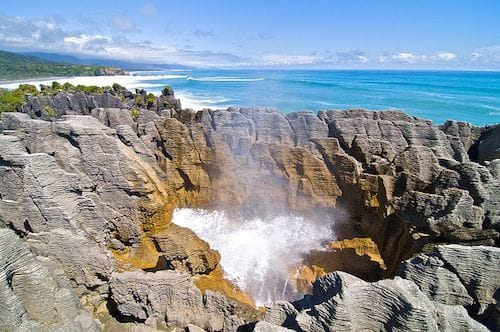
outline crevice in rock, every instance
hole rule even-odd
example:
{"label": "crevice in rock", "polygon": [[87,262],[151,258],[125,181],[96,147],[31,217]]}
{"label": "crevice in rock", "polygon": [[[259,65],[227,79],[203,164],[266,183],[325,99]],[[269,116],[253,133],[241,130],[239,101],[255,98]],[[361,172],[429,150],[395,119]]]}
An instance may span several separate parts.
{"label": "crevice in rock", "polygon": [[79,143],[75,138],[68,134],[59,132],[56,134],[61,137],[66,139],[72,146],[76,148],[82,153],[82,151]]}
{"label": "crevice in rock", "polygon": [[28,221],[29,220],[25,220],[23,224],[23,225],[25,229],[28,233],[33,233],[33,230]]}
{"label": "crevice in rock", "polygon": [[11,161],[6,160],[1,157],[3,156],[0,156],[0,166],[11,167],[15,166],[14,165]]}
{"label": "crevice in rock", "polygon": [[478,318],[478,314],[480,307],[479,299],[477,297],[465,280],[461,277],[459,272],[441,255],[437,249],[434,249],[435,255],[441,259],[444,264],[443,267],[445,268],[457,276],[458,279],[467,291],[468,295],[474,300],[474,303],[470,305],[464,306],[472,317],[476,319]]}
{"label": "crevice in rock", "polygon": [[480,136],[471,146],[467,152],[468,155],[470,160],[474,162],[478,162],[479,158],[479,145],[484,138],[484,134],[486,133],[482,132]]}
{"label": "crevice in rock", "polygon": [[[6,224],[7,227],[13,231],[14,231],[15,234],[21,238],[25,238],[27,236],[27,232],[26,232],[22,230],[17,228],[13,225],[9,223],[10,224]],[[24,222],[25,226],[26,226],[27,221]],[[33,230],[29,231],[28,232],[33,232],[31,231]],[[31,227],[30,228],[31,230]]]}
{"label": "crevice in rock", "polygon": [[125,315],[122,314],[118,308],[118,305],[114,302],[112,298],[108,298],[106,302],[106,307],[108,311],[109,314],[119,322],[122,323],[143,323],[147,320],[140,319]]}
{"label": "crevice in rock", "polygon": [[169,152],[167,150],[164,141],[155,137],[152,140],[155,144],[158,149],[162,152],[165,157],[171,161],[173,161],[173,158]]}
{"label": "crevice in rock", "polygon": [[185,173],[182,169],[178,168],[176,170],[181,177],[183,181],[185,190],[188,191],[199,191],[199,185],[196,185],[192,182],[187,173]]}
{"label": "crevice in rock", "polygon": [[159,256],[158,259],[156,266],[155,266],[151,268],[142,269],[146,272],[155,272],[165,270],[169,270],[173,269],[173,268],[169,261],[163,256]]}

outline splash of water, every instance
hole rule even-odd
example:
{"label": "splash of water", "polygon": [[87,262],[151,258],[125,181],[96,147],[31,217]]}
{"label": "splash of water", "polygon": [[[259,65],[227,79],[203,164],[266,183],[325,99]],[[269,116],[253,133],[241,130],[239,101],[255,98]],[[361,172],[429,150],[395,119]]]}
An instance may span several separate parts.
{"label": "splash of water", "polygon": [[235,220],[229,219],[223,211],[209,211],[198,209],[183,208],[174,210],[172,222],[180,226],[190,228],[201,238],[208,242],[212,248],[217,249],[221,255],[221,264],[227,277],[241,288],[252,295],[258,305],[281,299],[287,299],[287,282],[290,270],[300,263],[302,255],[311,250],[320,248],[322,242],[333,239],[333,232],[331,226],[326,223],[318,223],[298,215],[283,215]]}

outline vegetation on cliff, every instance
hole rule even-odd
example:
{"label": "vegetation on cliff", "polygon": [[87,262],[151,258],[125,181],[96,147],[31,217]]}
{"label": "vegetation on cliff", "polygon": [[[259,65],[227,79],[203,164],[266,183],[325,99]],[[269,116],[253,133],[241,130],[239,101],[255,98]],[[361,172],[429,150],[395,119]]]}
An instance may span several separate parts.
{"label": "vegetation on cliff", "polygon": [[[133,93],[117,83],[107,86],[102,87],[91,85],[73,85],[67,82],[63,84],[55,81],[48,85],[41,84],[38,90],[36,86],[29,84],[21,84],[17,89],[9,90],[0,88],[0,113],[16,111],[25,112],[24,107],[30,108],[35,107],[39,111],[51,117],[56,117],[56,114],[49,109],[56,110],[63,107],[68,98],[73,98],[75,94],[82,93],[86,95],[84,103],[88,106],[90,112],[95,106],[91,99],[97,97],[104,98],[108,101],[101,104],[106,107],[125,108],[130,109],[132,117],[136,120],[139,117],[141,109],[145,109],[157,111],[165,109],[181,109],[180,101],[176,99],[170,86],[166,86],[162,91],[159,97],[142,89],[138,89]],[[30,100],[37,99],[43,102],[39,105],[35,106],[31,104]],[[39,109],[42,104],[45,108]]]}
{"label": "vegetation on cliff", "polygon": [[35,86],[27,84],[21,84],[17,89],[11,90],[4,89],[0,89],[0,113],[5,112],[11,111],[15,111],[20,109],[24,102],[24,95],[37,95],[39,92]]}
{"label": "vegetation on cliff", "polygon": [[55,62],[33,56],[28,56],[4,51],[0,51],[0,80],[6,80],[21,79],[39,77],[62,76],[94,76],[105,75],[124,74],[123,70],[117,68],[101,66],[82,65],[76,64]]}
{"label": "vegetation on cliff", "polygon": [[0,112],[19,111],[22,106],[25,102],[25,96],[35,96],[40,95],[45,96],[57,94],[59,92],[76,92],[99,93],[103,93],[106,89],[111,91],[111,87],[107,87],[103,88],[95,86],[88,86],[80,85],[74,86],[69,83],[65,83],[62,85],[54,80],[51,86],[47,85],[41,85],[39,91],[34,85],[28,84],[22,84],[16,89],[10,90],[4,89],[0,89]]}

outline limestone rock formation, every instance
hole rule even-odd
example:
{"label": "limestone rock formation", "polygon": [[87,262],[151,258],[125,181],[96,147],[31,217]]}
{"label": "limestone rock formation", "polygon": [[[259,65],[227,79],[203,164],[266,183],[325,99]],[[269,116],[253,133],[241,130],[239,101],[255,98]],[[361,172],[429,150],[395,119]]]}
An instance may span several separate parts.
{"label": "limestone rock formation", "polygon": [[199,289],[191,282],[189,274],[175,271],[163,271],[144,273],[146,272],[127,272],[115,273],[111,276],[110,283],[111,298],[119,314],[156,327],[158,323],[165,321],[172,326],[185,326],[192,324],[210,331],[233,331],[233,327],[243,325],[245,321],[237,315],[239,308],[237,304],[216,293],[208,291],[203,295]]}
{"label": "limestone rock formation", "polygon": [[421,291],[434,301],[444,305],[463,306],[467,308],[470,313],[479,318],[494,330],[498,326],[499,314],[497,309],[498,297],[500,286],[500,249],[495,247],[478,246],[468,247],[457,245],[438,245],[430,255],[420,254],[402,264],[400,268],[399,275],[416,283]]}
{"label": "limestone rock formation", "polygon": [[[500,160],[497,153],[498,126],[479,128],[461,122],[448,122],[441,127],[398,111],[369,111],[361,110],[283,113],[271,109],[245,108],[194,111],[182,109],[171,88],[164,89],[158,98],[140,90],[133,93],[117,85],[94,92],[64,91],[27,97],[20,113],[2,113],[0,146],[0,274],[2,304],[16,309],[0,312],[0,328],[83,329],[162,329],[179,328],[233,331],[239,327],[264,331],[285,328],[307,331],[376,329],[381,330],[471,330],[498,329],[498,282],[500,215]],[[263,316],[246,296],[223,277],[219,254],[189,230],[170,224],[172,210],[183,207],[224,208],[232,215],[293,210],[332,223],[338,242],[320,253],[321,260],[305,262],[303,289],[312,288],[312,294],[295,303],[281,302],[268,305]],[[48,301],[42,305],[26,291],[43,282],[35,292]],[[325,274],[338,269],[345,269],[357,276],[340,272]]]}
{"label": "limestone rock formation", "polygon": [[45,257],[37,257],[31,252],[25,242],[20,239],[12,230],[0,228],[0,328],[12,331],[57,331],[100,331],[99,326],[82,307],[78,298],[68,279],[52,260]]}
{"label": "limestone rock formation", "polygon": [[285,326],[302,331],[352,331],[371,330],[378,331],[382,330],[399,331],[488,331],[484,326],[469,317],[466,310],[462,307],[455,307],[434,303],[419,290],[416,284],[411,281],[397,277],[391,280],[384,280],[373,283],[369,283],[353,276],[342,272],[335,272],[320,278],[313,283],[313,295],[293,304],[298,310],[288,315]]}

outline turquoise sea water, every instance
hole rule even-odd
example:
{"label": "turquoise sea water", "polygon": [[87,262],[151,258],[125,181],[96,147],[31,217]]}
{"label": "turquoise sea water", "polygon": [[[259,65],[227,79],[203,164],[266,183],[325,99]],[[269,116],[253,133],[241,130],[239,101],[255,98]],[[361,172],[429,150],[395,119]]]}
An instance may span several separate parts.
{"label": "turquoise sea water", "polygon": [[363,108],[376,110],[385,109],[401,109],[413,115],[431,120],[438,125],[449,119],[464,121],[477,125],[500,123],[500,72],[455,72],[433,71],[338,71],[316,70],[181,70],[163,72],[137,72],[137,87],[142,85],[149,91],[159,91],[163,85],[170,84],[186,106],[218,108],[230,106],[261,106],[274,107],[284,112],[303,110],[317,111],[327,109]]}
{"label": "turquoise sea water", "polygon": [[[436,124],[441,124],[450,119],[469,122],[475,125],[500,124],[500,72],[417,71],[319,70],[220,70],[192,69],[149,72],[135,72],[128,76],[90,77],[77,77],[56,79],[61,83],[68,81],[74,84],[99,85],[103,86],[118,82],[129,89],[140,88],[159,94],[164,85],[171,85],[184,108],[202,109],[206,107],[214,109],[232,106],[254,106],[273,107],[285,112],[308,110],[316,112],[320,110],[333,109],[364,108],[372,110],[399,109],[415,116],[431,120]],[[32,84],[50,84],[52,79],[32,81]],[[20,82],[11,82],[0,87],[15,88]]]}

